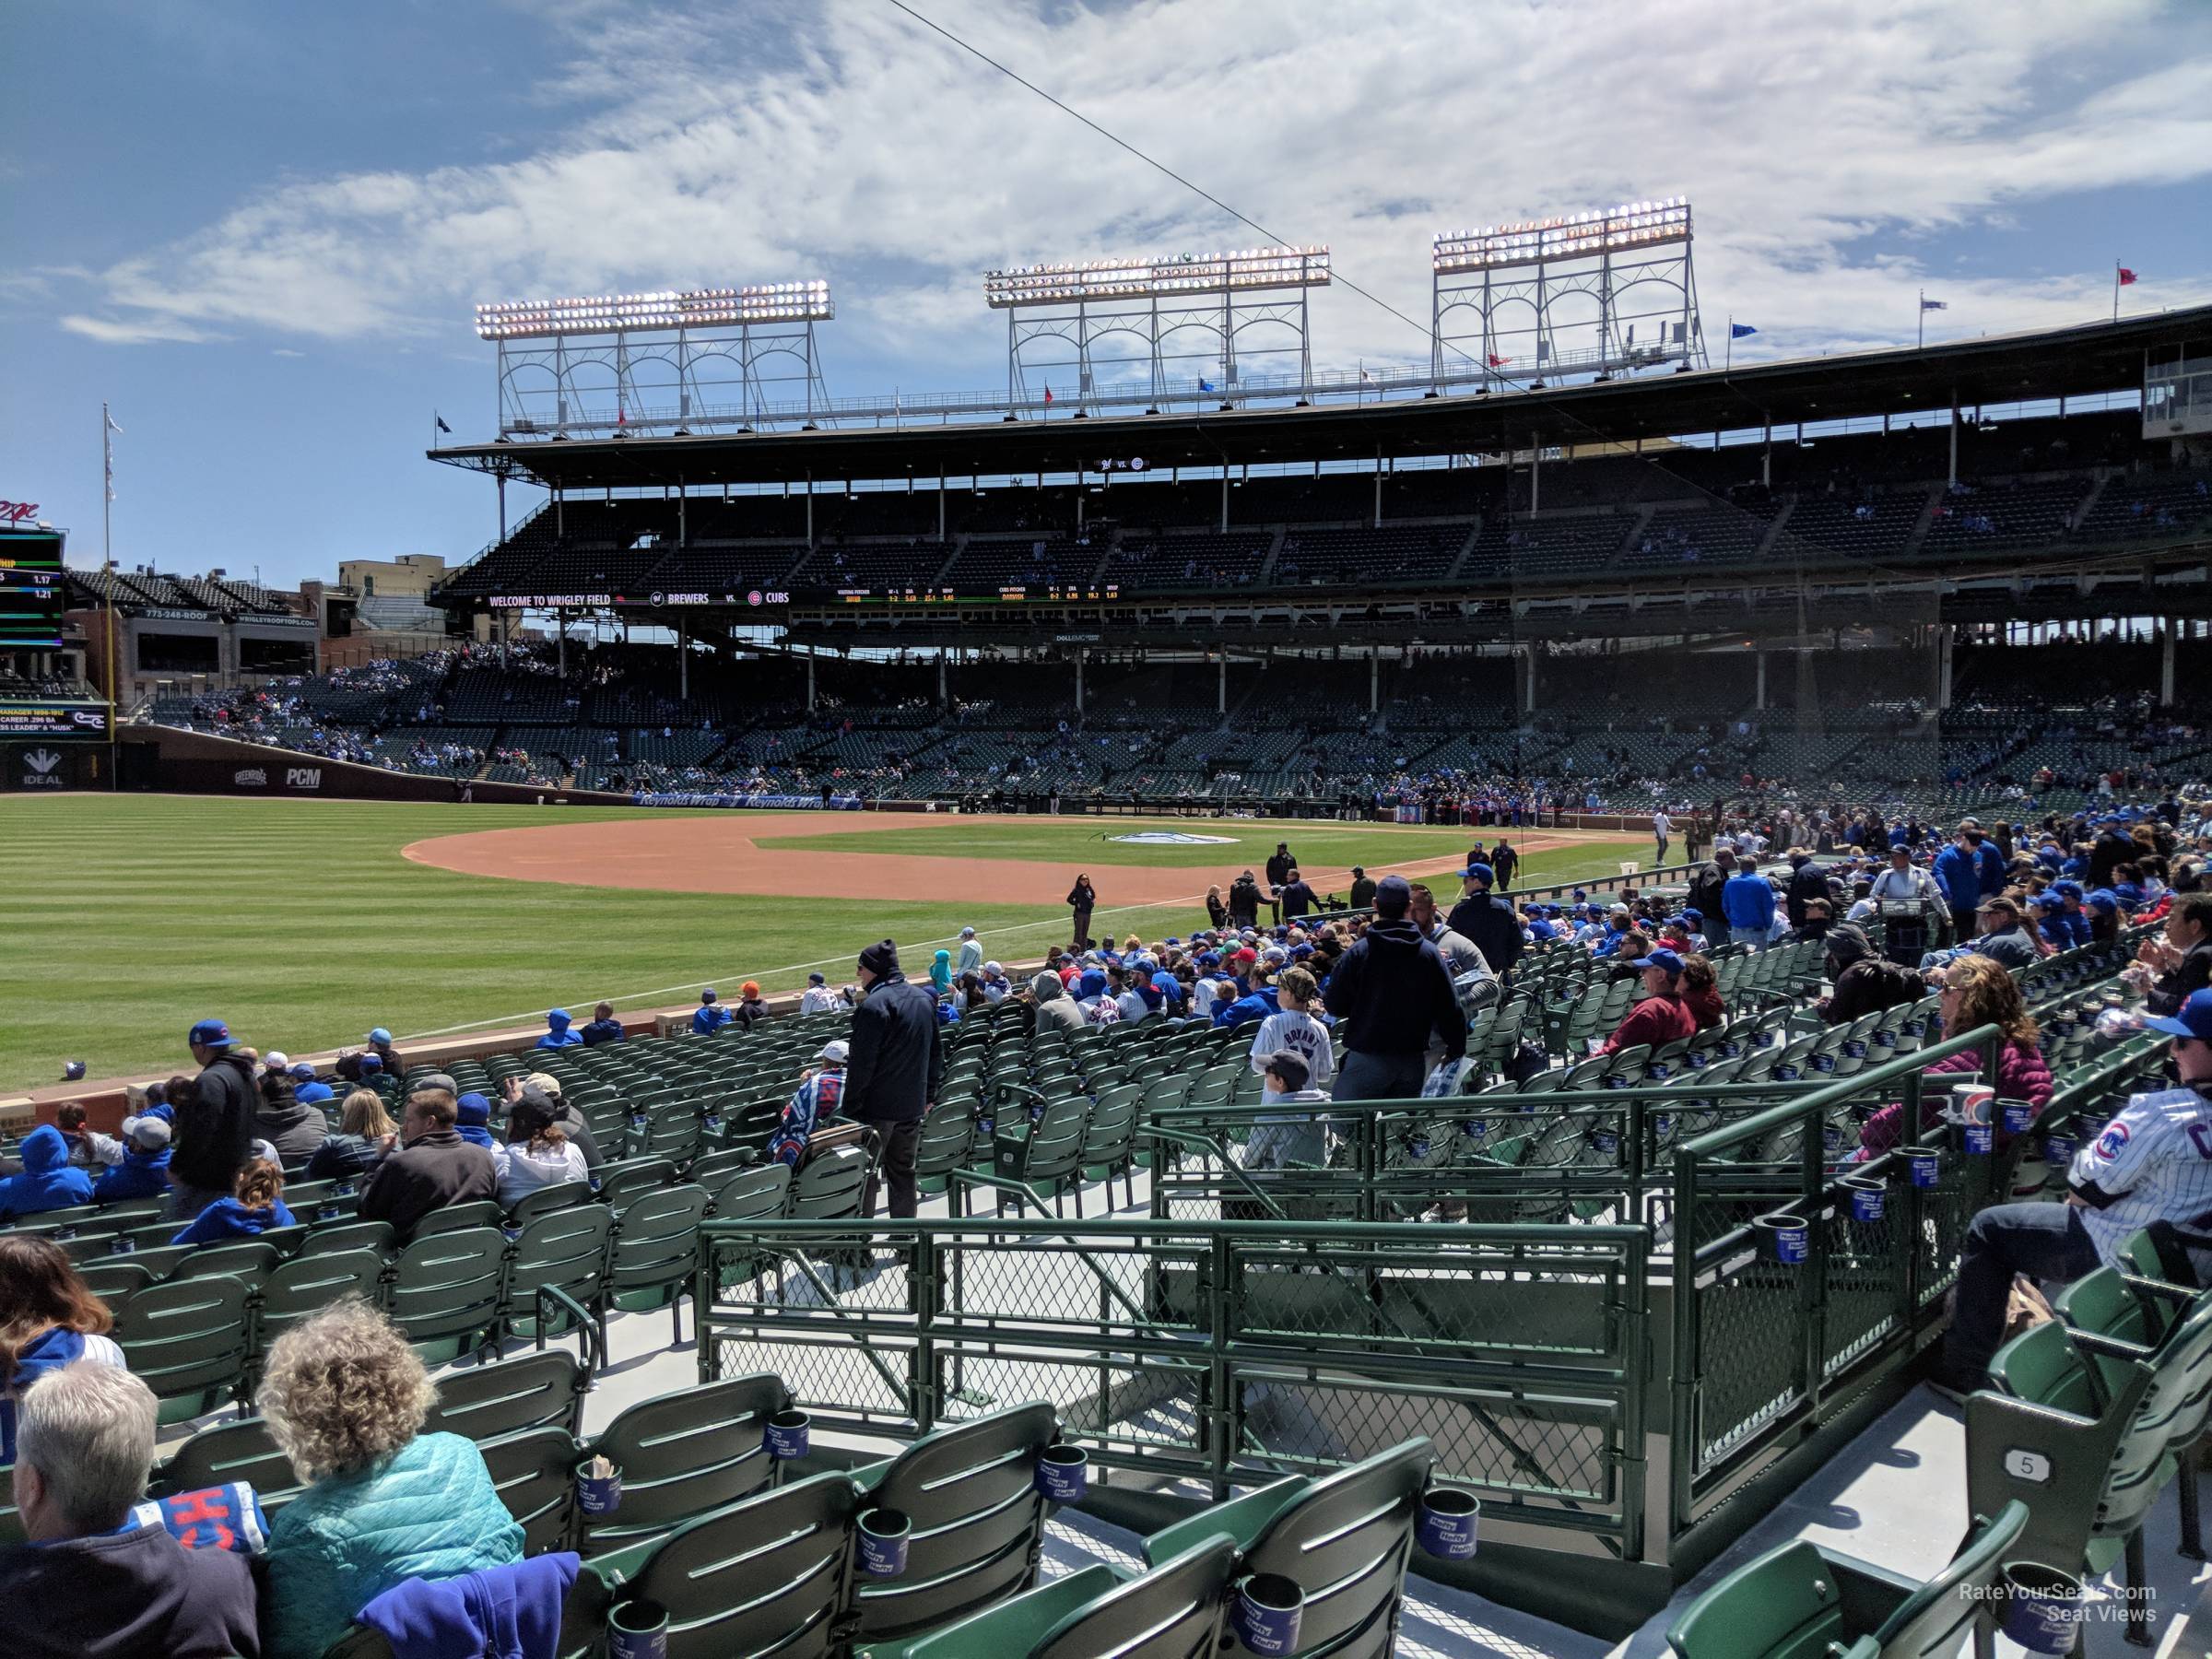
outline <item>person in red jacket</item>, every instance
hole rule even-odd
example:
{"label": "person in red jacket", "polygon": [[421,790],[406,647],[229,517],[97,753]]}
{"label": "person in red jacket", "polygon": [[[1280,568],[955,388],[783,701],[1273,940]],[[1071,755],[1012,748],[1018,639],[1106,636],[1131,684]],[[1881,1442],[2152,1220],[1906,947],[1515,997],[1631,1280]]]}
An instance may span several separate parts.
{"label": "person in red jacket", "polygon": [[1680,996],[1683,958],[1670,949],[1659,948],[1635,961],[1645,995],[1635,1003],[1598,1052],[1606,1055],[1641,1043],[1655,1048],[1695,1034],[1696,1019]]}
{"label": "person in red jacket", "polygon": [[[1995,1025],[2003,1034],[1997,1052],[1997,1075],[1992,1081],[1998,1099],[2025,1100],[2040,1112],[2053,1093],[2053,1080],[2039,1046],[2040,1031],[2012,972],[1992,958],[1969,955],[1948,965],[1944,971],[1940,1012],[1944,1032],[1958,1036],[1985,1026]],[[1907,1134],[1902,1103],[1893,1103],[1876,1112],[1861,1128],[1860,1141],[1868,1156],[1889,1150]],[[1983,1060],[1980,1049],[1970,1049],[1924,1067],[1924,1076],[1934,1080],[1955,1076],[1961,1081],[1979,1077]],[[1923,1086],[1921,1131],[1934,1127],[1947,1100],[1948,1084],[1938,1081]],[[1999,1122],[1996,1139],[2000,1147],[2008,1140]]]}

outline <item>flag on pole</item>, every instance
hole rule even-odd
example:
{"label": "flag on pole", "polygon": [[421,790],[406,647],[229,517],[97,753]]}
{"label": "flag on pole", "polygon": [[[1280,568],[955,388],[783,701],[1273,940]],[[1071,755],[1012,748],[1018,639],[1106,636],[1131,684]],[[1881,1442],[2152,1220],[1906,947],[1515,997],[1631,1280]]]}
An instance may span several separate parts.
{"label": "flag on pole", "polygon": [[1043,388],[1043,403],[1049,406],[1053,401],[1053,395],[1048,382]]}
{"label": "flag on pole", "polygon": [[108,440],[109,433],[121,434],[124,431],[113,419],[105,404],[103,404],[103,484],[106,501],[112,502],[116,500],[113,483],[112,446]]}
{"label": "flag on pole", "polygon": [[1920,300],[1920,309],[1924,312],[1947,310],[1947,302],[1938,300],[1930,300],[1924,296]]}
{"label": "flag on pole", "polygon": [[2124,287],[2136,284],[2139,280],[2138,274],[2134,270],[2124,265],[2117,267],[2117,280],[2119,285]]}
{"label": "flag on pole", "polygon": [[441,417],[434,412],[434,420],[439,433],[451,435],[453,429],[448,423],[444,422]]}
{"label": "flag on pole", "polygon": [[626,407],[618,402],[618,419],[617,423],[618,427],[626,426]]}
{"label": "flag on pole", "polygon": [[1362,365],[1359,371],[1359,377],[1361,382],[1370,382],[1372,378],[1369,371]]}
{"label": "flag on pole", "polygon": [[1759,331],[1755,325],[1732,323],[1730,326],[1730,335],[1731,339],[1747,337],[1757,335]]}
{"label": "flag on pole", "polygon": [[1502,368],[1513,359],[1509,356],[1493,353],[1488,355],[1488,365],[1492,368]]}
{"label": "flag on pole", "polygon": [[1212,382],[1201,378],[1198,382],[1199,390],[1203,393],[1213,393],[1216,389]]}

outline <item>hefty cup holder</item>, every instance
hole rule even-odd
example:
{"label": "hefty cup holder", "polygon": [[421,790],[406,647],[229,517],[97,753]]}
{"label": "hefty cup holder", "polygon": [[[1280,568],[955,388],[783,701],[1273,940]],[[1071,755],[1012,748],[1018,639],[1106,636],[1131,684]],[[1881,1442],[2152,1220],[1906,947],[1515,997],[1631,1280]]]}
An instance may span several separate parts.
{"label": "hefty cup holder", "polygon": [[1453,1488],[1430,1488],[1422,1495],[1417,1519],[1417,1537],[1421,1548],[1430,1555],[1442,1560],[1462,1561],[1473,1559],[1477,1553],[1481,1502],[1473,1493]]}
{"label": "hefty cup holder", "polygon": [[1978,1157],[1989,1155],[1993,1150],[1994,1135],[1993,1126],[1988,1122],[1977,1123],[1969,1122],[1959,1124],[1960,1148],[1966,1155]]}
{"label": "hefty cup holder", "polygon": [[906,1569],[912,1529],[911,1518],[902,1511],[878,1507],[864,1512],[858,1519],[860,1567],[870,1577],[889,1578],[900,1576]]}
{"label": "hefty cup holder", "polygon": [[622,1479],[620,1468],[615,1465],[606,1476],[595,1476],[590,1473],[593,1459],[578,1464],[575,1472],[575,1487],[579,1507],[586,1517],[596,1519],[613,1515],[619,1510],[622,1497]]}
{"label": "hefty cup holder", "polygon": [[1406,1144],[1407,1156],[1415,1161],[1425,1161],[1430,1155],[1433,1147],[1430,1139],[1425,1133],[1417,1133],[1408,1138]]}
{"label": "hefty cup holder", "polygon": [[2001,1624],[2005,1636],[2031,1653],[2059,1655],[2074,1652],[2083,1616],[2082,1586],[2076,1577],[2034,1562],[2008,1562],[2003,1565],[2001,1585],[2003,1603]]}
{"label": "hefty cup holder", "polygon": [[1298,1649],[1304,1598],[1301,1587],[1283,1574],[1262,1573],[1248,1576],[1239,1583],[1231,1612],[1231,1622],[1239,1641],[1254,1655],[1288,1655]]}
{"label": "hefty cup holder", "polygon": [[1034,1487],[1049,1502],[1063,1504],[1079,1501],[1086,1494],[1088,1483],[1088,1455],[1084,1448],[1063,1442],[1055,1442],[1044,1448],[1035,1465]]}
{"label": "hefty cup holder", "polygon": [[610,1659],[665,1659],[670,1615],[663,1604],[641,1598],[618,1604],[607,1615],[607,1653]]}
{"label": "hefty cup holder", "polygon": [[2077,1140],[2070,1134],[2051,1133],[2046,1135],[2044,1141],[2044,1154],[2046,1163],[2062,1173],[2071,1163],[2077,1148]]}
{"label": "hefty cup holder", "polygon": [[118,1235],[110,1241],[110,1253],[119,1255],[133,1253],[136,1247],[135,1240],[125,1235]]}
{"label": "hefty cup holder", "polygon": [[1756,1218],[1753,1225],[1759,1241],[1759,1253],[1766,1259],[1783,1265],[1794,1266],[1803,1264],[1809,1254],[1810,1227],[1805,1218],[1791,1212],[1783,1212]]}
{"label": "hefty cup holder", "polygon": [[769,1418],[764,1430],[764,1445],[771,1457],[780,1463],[806,1457],[810,1445],[810,1415],[803,1410],[791,1409],[778,1413]]}
{"label": "hefty cup holder", "polygon": [[1940,1176],[1940,1156],[1936,1150],[1922,1148],[1910,1151],[1904,1156],[1909,1182],[1913,1187],[1928,1189],[1937,1186]]}
{"label": "hefty cup holder", "polygon": [[2029,1101],[2007,1100],[1997,1102],[2003,1132],[2008,1137],[2024,1133],[2030,1127],[2035,1116],[2035,1109]]}
{"label": "hefty cup holder", "polygon": [[1886,1212],[1887,1183],[1869,1177],[1855,1176],[1845,1178],[1841,1183],[1849,1198],[1851,1218],[1855,1222],[1871,1223],[1882,1220]]}

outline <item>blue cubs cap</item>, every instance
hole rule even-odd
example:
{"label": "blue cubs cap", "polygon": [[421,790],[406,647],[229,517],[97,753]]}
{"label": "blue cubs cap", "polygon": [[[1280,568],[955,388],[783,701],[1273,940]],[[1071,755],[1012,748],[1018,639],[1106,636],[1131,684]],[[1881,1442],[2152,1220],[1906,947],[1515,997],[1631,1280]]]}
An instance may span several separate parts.
{"label": "blue cubs cap", "polygon": [[229,1046],[233,1041],[225,1020],[209,1018],[201,1020],[193,1025],[188,1034],[188,1045],[220,1048]]}
{"label": "blue cubs cap", "polygon": [[2092,907],[2100,910],[2115,912],[2120,908],[2121,900],[2112,890],[2101,888],[2088,893],[2086,901]]}
{"label": "blue cubs cap", "polygon": [[300,1062],[290,1066],[288,1075],[297,1082],[304,1083],[315,1081],[316,1072],[314,1067],[311,1063]]}
{"label": "blue cubs cap", "polygon": [[1492,866],[1485,863],[1477,863],[1466,866],[1461,873],[1463,879],[1478,879],[1487,886],[1494,885],[1495,876]]}
{"label": "blue cubs cap", "polygon": [[818,971],[810,972],[807,977],[809,983],[818,985],[826,983],[825,975]]}
{"label": "blue cubs cap", "polygon": [[1578,887],[1572,890],[1572,900],[1578,903],[1588,899],[1588,890]]}
{"label": "blue cubs cap", "polygon": [[1686,907],[1680,913],[1678,919],[1694,924],[1701,924],[1703,919],[1701,911],[1695,908]]}
{"label": "blue cubs cap", "polygon": [[2053,883],[2052,890],[2065,897],[2081,900],[2087,896],[2083,886],[2078,882],[2070,879]]}
{"label": "blue cubs cap", "polygon": [[1671,949],[1660,948],[1653,951],[1646,957],[1637,959],[1632,965],[1638,969],[1660,969],[1671,976],[1681,973],[1683,967],[1682,958]]}
{"label": "blue cubs cap", "polygon": [[2174,1015],[2162,1017],[2146,1017],[2141,1023],[2143,1029],[2203,1041],[2212,1041],[2212,989],[2195,991],[2187,997]]}
{"label": "blue cubs cap", "polygon": [[368,1035],[367,1041],[371,1043],[389,1044],[392,1041],[392,1035],[388,1029],[380,1027],[372,1030]]}
{"label": "blue cubs cap", "polygon": [[457,1123],[480,1127],[489,1124],[490,1105],[488,1098],[480,1092],[472,1091],[459,1095],[456,1104]]}
{"label": "blue cubs cap", "polygon": [[2028,902],[2033,907],[2047,911],[2059,909],[2063,907],[2065,900],[2063,897],[2054,891],[2047,891],[2031,898]]}
{"label": "blue cubs cap", "polygon": [[382,1057],[371,1052],[359,1056],[358,1066],[361,1075],[366,1076],[382,1069]]}
{"label": "blue cubs cap", "polygon": [[712,987],[701,989],[700,997],[702,1004],[712,1004],[716,999],[717,994]]}

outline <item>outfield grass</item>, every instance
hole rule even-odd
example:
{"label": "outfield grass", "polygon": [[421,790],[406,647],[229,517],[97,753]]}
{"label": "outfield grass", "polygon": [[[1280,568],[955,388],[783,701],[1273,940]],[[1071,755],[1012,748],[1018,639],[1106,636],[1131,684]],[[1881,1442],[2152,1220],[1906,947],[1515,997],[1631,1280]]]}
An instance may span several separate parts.
{"label": "outfield grass", "polygon": [[[603,995],[627,1009],[685,1002],[705,982],[730,994],[748,976],[772,990],[799,986],[811,966],[844,978],[860,946],[887,935],[900,940],[915,970],[964,923],[979,927],[990,955],[1016,960],[1065,939],[1063,907],[948,905],[924,896],[901,901],[671,894],[479,878],[406,861],[400,849],[425,837],[532,825],[667,815],[631,809],[88,795],[0,798],[0,835],[16,869],[0,935],[0,1091],[59,1082],[64,1059],[84,1059],[93,1078],[183,1067],[183,1032],[197,1018],[224,1017],[244,1042],[303,1053],[359,1041],[372,1024],[406,1037],[522,1022],[555,1003],[583,1010]],[[1378,874],[1394,859],[1434,858],[1465,848],[1465,831],[1350,826],[1178,823],[1177,828],[1239,837],[1236,847],[1140,848],[1099,841],[1099,819],[989,828],[955,822],[883,839],[888,849],[1040,858],[1069,865],[1160,863],[1255,867],[1280,838],[1316,865],[1364,863]],[[1527,860],[1524,884],[1597,875],[1645,845],[1632,839],[1593,842]],[[1203,916],[1182,906],[1116,912],[1107,880],[1099,924],[1151,934],[1195,928]],[[874,834],[820,838],[840,852],[871,850]]]}

